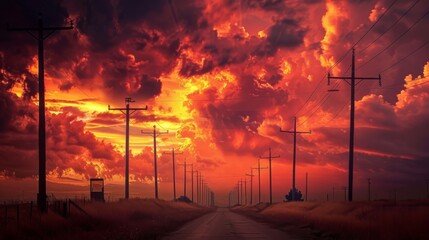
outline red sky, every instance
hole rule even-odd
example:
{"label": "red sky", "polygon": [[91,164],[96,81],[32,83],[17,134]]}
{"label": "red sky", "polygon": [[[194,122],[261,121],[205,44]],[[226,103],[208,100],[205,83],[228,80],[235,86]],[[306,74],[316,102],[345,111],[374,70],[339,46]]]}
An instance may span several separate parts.
{"label": "red sky", "polygon": [[[427,33],[429,4],[425,1],[368,1],[268,0],[214,1],[188,0],[136,1],[130,0],[26,1],[7,1],[0,11],[1,26],[32,26],[36,24],[38,10],[43,12],[46,25],[58,26],[73,18],[76,29],[55,33],[45,41],[47,128],[47,147],[48,193],[57,196],[87,196],[89,177],[105,177],[107,196],[118,198],[123,196],[124,169],[125,119],[123,113],[108,110],[107,106],[124,107],[124,97],[133,97],[132,107],[149,107],[148,111],[138,111],[131,116],[130,139],[131,197],[153,197],[153,138],[141,134],[141,130],[152,130],[153,124],[161,131],[169,130],[170,134],[158,137],[160,198],[172,199],[172,175],[171,156],[163,153],[174,148],[184,153],[176,158],[179,164],[185,159],[201,172],[216,195],[218,203],[226,203],[228,191],[256,165],[259,156],[268,154],[268,148],[281,157],[273,161],[273,187],[274,201],[281,201],[291,187],[292,135],[279,132],[279,128],[291,129],[296,114],[300,131],[312,130],[312,134],[297,136],[297,187],[304,192],[306,171],[309,175],[309,199],[325,199],[334,186],[338,198],[342,187],[347,185],[350,88],[345,81],[334,81],[328,87],[326,76],[328,71],[337,76],[350,76],[351,48],[356,47],[356,74],[360,77],[382,76],[382,87],[375,80],[359,83],[356,92],[355,171],[356,199],[366,199],[367,178],[371,178],[375,198],[390,198],[396,190],[401,197],[420,197],[426,194],[425,182],[429,174],[429,83],[429,40]],[[38,100],[37,87],[37,43],[29,34],[3,31],[0,36],[1,81],[0,94],[0,199],[27,199],[36,197]],[[265,169],[262,173],[262,196],[268,201],[268,173]],[[183,167],[177,167],[178,193],[182,193]],[[327,92],[335,87],[339,92]]]}

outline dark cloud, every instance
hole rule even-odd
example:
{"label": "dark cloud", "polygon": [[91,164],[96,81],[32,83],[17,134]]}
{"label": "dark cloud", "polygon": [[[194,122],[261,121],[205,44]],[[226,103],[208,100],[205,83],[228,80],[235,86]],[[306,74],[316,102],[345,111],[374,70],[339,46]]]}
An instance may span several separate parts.
{"label": "dark cloud", "polygon": [[140,80],[140,89],[138,93],[138,95],[143,97],[145,99],[152,98],[160,94],[162,89],[162,83],[160,80],[153,77],[151,77],[147,75],[143,75]]}
{"label": "dark cloud", "polygon": [[287,48],[293,48],[298,46],[302,44],[305,35],[307,30],[301,28],[296,20],[292,19],[285,18],[276,22],[269,30],[268,41],[271,45],[276,46],[280,48],[284,47]]}

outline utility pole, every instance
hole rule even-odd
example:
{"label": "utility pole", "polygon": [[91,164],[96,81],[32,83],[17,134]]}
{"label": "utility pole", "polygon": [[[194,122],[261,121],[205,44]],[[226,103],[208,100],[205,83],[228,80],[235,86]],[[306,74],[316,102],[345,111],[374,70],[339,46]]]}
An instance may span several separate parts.
{"label": "utility pole", "polygon": [[108,110],[116,110],[120,111],[125,115],[126,119],[126,125],[125,144],[125,199],[129,199],[129,127],[130,115],[139,110],[147,110],[148,108],[147,106],[143,108],[130,108],[130,103],[132,102],[136,102],[129,97],[125,99],[125,104],[126,104],[125,108],[111,108],[109,104],[108,106]]}
{"label": "utility pole", "polygon": [[260,158],[258,158],[258,169],[257,167],[258,171],[258,203],[261,203],[261,172],[260,174],[261,169],[267,169],[267,167],[261,168],[260,165]]}
{"label": "utility pole", "polygon": [[253,203],[253,175],[254,177],[253,173],[253,169],[258,169],[256,168],[251,168],[251,172],[252,173],[248,174],[245,175],[250,177],[250,205],[254,204]]}
{"label": "utility pole", "polygon": [[204,179],[203,179],[204,177],[200,175],[200,179],[201,195],[201,205],[204,205]]}
{"label": "utility pole", "polygon": [[180,164],[178,165],[184,166],[184,197],[187,197],[187,193],[186,189],[187,191],[186,187],[187,177],[186,173],[188,171],[186,170],[188,165],[189,167],[190,165],[192,166],[193,164],[187,164],[186,162],[186,158],[184,161],[184,164]]}
{"label": "utility pole", "polygon": [[191,200],[193,204],[194,202],[194,175],[193,164],[191,164],[191,188],[192,189],[191,194]]}
{"label": "utility pole", "polygon": [[[350,100],[350,131],[349,154],[349,171],[348,192],[348,201],[353,201],[353,172],[354,150],[354,129],[355,107],[355,87],[361,82],[365,80],[378,80],[381,87],[381,74],[377,77],[355,77],[355,50],[353,47],[352,54],[352,58],[351,77],[332,77],[328,72],[328,85],[330,85],[330,79],[337,79],[346,81],[351,87]],[[360,80],[357,82],[356,84],[356,80]],[[346,80],[351,80],[349,82]]]}
{"label": "utility pole", "polygon": [[241,206],[243,202],[243,184],[242,177],[239,182],[240,184],[240,201],[241,199],[240,204]]}
{"label": "utility pole", "polygon": [[[176,198],[176,179],[175,175],[176,171],[175,164],[175,154],[183,154],[183,152],[175,152],[174,148],[172,148],[172,153],[171,151],[172,156],[173,170],[172,168],[173,172],[173,199],[175,202]],[[164,152],[164,154],[171,154],[168,152]]]}
{"label": "utility pole", "polygon": [[244,203],[246,206],[247,204],[247,183],[246,178],[245,176],[244,185],[244,200],[245,198]]}
{"label": "utility pole", "polygon": [[371,179],[370,178],[366,179],[368,180],[368,201],[371,201],[371,190],[370,192]]}
{"label": "utility pole", "polygon": [[270,191],[270,206],[272,203],[272,171],[271,162],[273,158],[277,158],[281,157],[279,155],[275,156],[272,156],[271,149],[270,147],[269,149],[269,156],[267,157],[262,157],[261,155],[260,159],[268,159],[269,161],[269,175]]}
{"label": "utility pole", "polygon": [[292,201],[296,201],[297,200],[295,197],[296,187],[295,182],[296,176],[295,178],[296,172],[296,135],[299,134],[311,134],[311,130],[309,131],[304,132],[298,131],[296,129],[296,117],[294,117],[294,130],[292,131],[285,131],[281,129],[280,128],[280,132],[293,133],[294,138],[293,155],[293,163],[292,182]]}
{"label": "utility pole", "polygon": [[306,183],[305,187],[306,185],[305,190],[305,201],[308,201],[308,172],[306,172]]}
{"label": "utility pole", "polygon": [[198,177],[198,173],[200,172],[196,171],[195,170],[196,176],[196,185],[197,183],[196,188],[196,192],[197,198],[196,203],[199,204],[199,190]]}
{"label": "utility pole", "polygon": [[237,189],[237,205],[240,205],[240,190],[239,186],[240,184],[238,180],[235,188]]}
{"label": "utility pole", "polygon": [[153,135],[154,149],[154,169],[155,187],[155,199],[158,199],[158,181],[157,162],[157,154],[156,141],[156,137],[162,134],[167,134],[169,133],[168,129],[166,132],[156,132],[156,127],[154,124],[153,129],[153,133],[149,132],[141,131],[142,134],[148,134]]}
{"label": "utility pole", "polygon": [[[48,38],[52,34],[57,31],[66,30],[70,30],[74,28],[72,20],[69,26],[61,27],[45,27],[43,21],[42,14],[39,14],[38,22],[38,26],[30,28],[29,27],[17,28],[11,28],[7,26],[7,31],[15,31],[26,32],[38,41],[38,64],[39,96],[39,119],[38,134],[39,142],[38,140],[39,153],[38,151],[39,159],[39,175],[38,186],[37,203],[38,207],[41,212],[47,212],[47,208],[46,177],[46,137],[45,104],[45,94],[44,71],[44,40]],[[37,34],[32,33],[37,31]],[[49,32],[46,35],[45,32]]]}

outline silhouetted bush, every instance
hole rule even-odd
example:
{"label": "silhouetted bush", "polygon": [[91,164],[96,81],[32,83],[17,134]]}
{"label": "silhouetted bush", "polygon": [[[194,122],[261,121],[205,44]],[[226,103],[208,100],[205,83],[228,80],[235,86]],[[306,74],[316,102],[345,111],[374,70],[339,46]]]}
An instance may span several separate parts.
{"label": "silhouetted bush", "polygon": [[293,200],[293,195],[292,193],[293,189],[290,190],[289,194],[285,195],[286,202],[287,201],[303,201],[302,195],[301,191],[300,191],[296,188],[294,189],[295,193],[295,194],[294,198],[295,197]]}
{"label": "silhouetted bush", "polygon": [[180,196],[176,201],[184,202],[189,203],[193,202],[186,196]]}

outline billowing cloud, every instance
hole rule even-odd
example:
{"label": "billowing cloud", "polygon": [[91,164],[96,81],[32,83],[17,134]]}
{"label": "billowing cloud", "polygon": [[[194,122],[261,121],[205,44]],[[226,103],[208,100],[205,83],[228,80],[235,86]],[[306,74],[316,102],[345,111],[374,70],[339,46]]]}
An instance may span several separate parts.
{"label": "billowing cloud", "polygon": [[[230,176],[243,175],[269,147],[283,157],[275,162],[282,173],[290,170],[293,136],[278,132],[280,128],[291,129],[293,116],[297,115],[299,130],[313,130],[312,134],[298,136],[298,166],[309,169],[321,178],[325,170],[333,174],[339,182],[347,170],[349,87],[344,80],[332,81],[328,88],[325,77],[328,71],[337,76],[350,76],[351,47],[356,47],[356,76],[377,76],[381,73],[383,86],[379,87],[375,81],[360,81],[356,93],[356,155],[357,177],[365,177],[365,169],[384,175],[384,183],[393,178],[407,180],[408,176],[402,169],[423,177],[428,155],[426,123],[429,119],[427,108],[428,46],[424,33],[429,20],[424,16],[427,3],[379,1],[375,2],[316,0],[298,1],[254,0],[236,1],[177,1],[173,0],[151,1],[45,1],[40,6],[32,1],[21,0],[7,3],[0,11],[0,22],[12,26],[35,26],[38,10],[42,10],[46,26],[62,26],[74,19],[75,29],[55,32],[45,40],[45,73],[47,104],[48,170],[51,176],[66,178],[72,176],[84,179],[95,176],[122,182],[124,173],[124,148],[125,116],[120,111],[108,111],[107,105],[123,107],[126,96],[136,100],[132,107],[148,107],[147,111],[132,111],[130,133],[132,181],[153,184],[153,138],[141,136],[141,130],[156,125],[158,129],[170,130],[170,135],[159,138],[160,181],[171,181],[169,156],[161,153],[175,146],[222,191],[231,185],[228,179],[217,181],[215,176],[229,169],[235,170]],[[37,43],[26,32],[4,32],[0,37],[0,133],[2,137],[0,148],[0,172],[9,178],[26,178],[37,176]],[[339,92],[326,92],[334,87]],[[277,176],[285,185],[288,181]]]}

